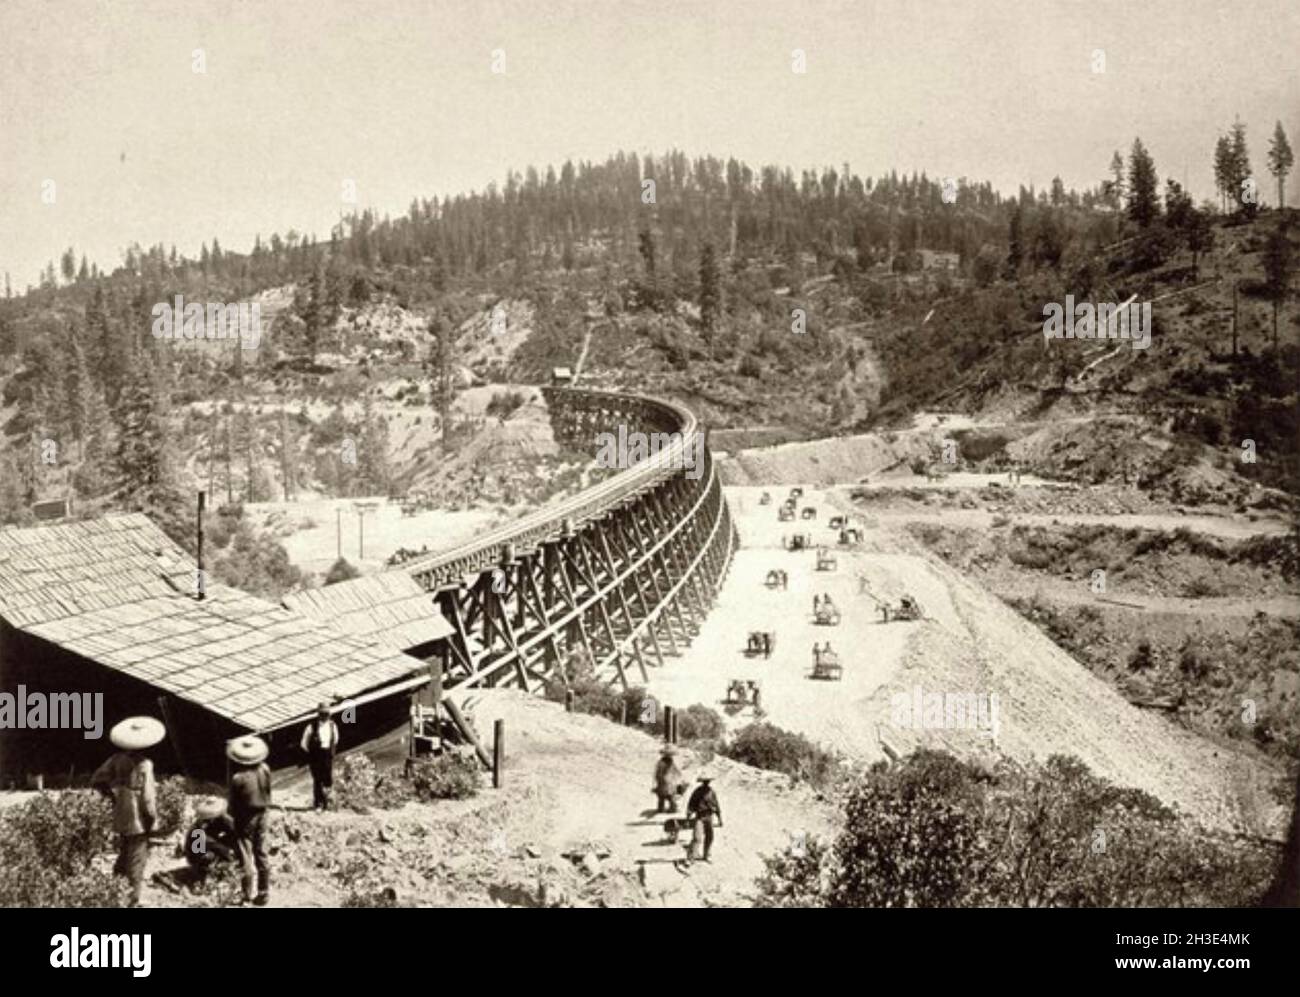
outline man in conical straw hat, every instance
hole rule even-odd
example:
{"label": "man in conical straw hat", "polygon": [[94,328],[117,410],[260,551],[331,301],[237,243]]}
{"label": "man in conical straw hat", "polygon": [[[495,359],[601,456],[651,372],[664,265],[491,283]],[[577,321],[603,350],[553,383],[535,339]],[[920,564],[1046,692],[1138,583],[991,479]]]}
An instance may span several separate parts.
{"label": "man in conical straw hat", "polygon": [[137,906],[141,903],[148,856],[148,834],[157,820],[156,787],[152,762],[144,753],[165,739],[166,731],[162,722],[150,717],[131,717],[116,724],[110,731],[110,740],[119,750],[100,766],[92,776],[91,785],[113,801],[114,814],[113,825],[119,836],[119,853],[113,873],[126,877],[130,884],[130,906]]}
{"label": "man in conical straw hat", "polygon": [[234,766],[230,777],[228,797],[228,812],[234,826],[237,848],[241,864],[243,902],[264,906],[269,901],[269,868],[264,845],[266,812],[271,803],[270,768],[264,763],[269,754],[269,748],[265,741],[255,735],[247,735],[227,741],[227,756]]}

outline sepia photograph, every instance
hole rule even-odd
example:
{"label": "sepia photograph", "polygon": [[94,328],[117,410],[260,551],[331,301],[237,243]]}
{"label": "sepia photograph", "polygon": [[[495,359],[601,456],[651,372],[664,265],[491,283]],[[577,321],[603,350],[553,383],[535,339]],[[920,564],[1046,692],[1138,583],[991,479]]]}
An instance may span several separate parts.
{"label": "sepia photograph", "polygon": [[[55,908],[29,956],[43,968],[108,968],[138,979],[164,946],[154,911],[187,908],[1101,908],[1087,957],[1108,970],[1263,971],[1247,912],[1300,905],[1300,232],[1300,8],[1294,0],[745,0],[3,0],[0,25],[0,908]],[[1213,909],[1189,920],[1136,918],[1177,908]]]}

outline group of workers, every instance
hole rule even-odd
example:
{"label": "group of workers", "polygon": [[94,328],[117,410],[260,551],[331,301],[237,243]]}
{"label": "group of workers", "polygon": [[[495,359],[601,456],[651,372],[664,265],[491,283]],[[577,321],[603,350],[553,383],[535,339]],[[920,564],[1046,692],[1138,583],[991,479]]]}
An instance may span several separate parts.
{"label": "group of workers", "polygon": [[[141,904],[147,863],[149,836],[158,819],[156,784],[152,762],[146,752],[166,739],[165,725],[151,717],[131,717],[113,726],[109,738],[118,751],[100,766],[91,778],[91,785],[113,801],[113,827],[119,838],[119,854],[113,871],[130,882],[130,906]],[[266,814],[272,803],[271,771],[265,762],[271,752],[266,740],[251,734],[227,741],[226,756],[231,764],[225,814],[232,828],[241,867],[242,903],[263,906],[269,902],[269,865],[265,851]],[[328,809],[333,779],[333,764],[339,741],[339,728],[332,718],[330,702],[320,702],[314,719],[304,729],[300,745],[308,760],[313,783],[313,809]]]}
{"label": "group of workers", "polygon": [[[692,836],[686,858],[687,865],[699,859],[709,863],[714,839],[714,828],[722,826],[722,813],[717,795],[711,784],[712,776],[706,772],[697,777],[698,784],[687,800],[686,819],[692,828]],[[655,766],[653,790],[657,798],[657,813],[677,813],[678,799],[688,786],[676,761],[673,745],[665,745]]]}

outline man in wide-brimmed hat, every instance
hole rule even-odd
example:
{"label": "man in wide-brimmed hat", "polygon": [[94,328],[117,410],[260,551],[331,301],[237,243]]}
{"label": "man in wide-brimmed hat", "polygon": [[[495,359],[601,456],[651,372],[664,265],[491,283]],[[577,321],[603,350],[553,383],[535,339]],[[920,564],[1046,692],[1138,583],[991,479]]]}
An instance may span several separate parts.
{"label": "man in wide-brimmed hat", "polygon": [[228,741],[227,756],[235,767],[230,777],[228,799],[228,812],[233,823],[241,865],[243,902],[264,906],[269,900],[269,869],[264,844],[266,812],[271,803],[270,768],[264,763],[270,751],[265,741],[252,734]]}
{"label": "man in wide-brimmed hat", "polygon": [[671,814],[678,810],[678,787],[681,780],[681,772],[676,763],[673,745],[665,745],[655,766],[653,790],[657,797],[657,813],[666,810]]}
{"label": "man in wide-brimmed hat", "polygon": [[313,783],[313,805],[316,810],[328,809],[332,784],[333,765],[339,738],[338,726],[331,717],[331,703],[323,699],[318,705],[316,716],[304,730],[301,742],[302,750],[307,754]]}
{"label": "man in wide-brimmed hat", "polygon": [[156,787],[152,763],[144,752],[162,741],[166,735],[164,724],[151,717],[132,717],[118,723],[110,730],[110,740],[119,750],[100,766],[92,776],[91,785],[113,801],[114,813],[113,826],[119,837],[119,853],[114,869],[115,874],[126,877],[131,885],[130,904],[135,906],[141,903],[148,853],[148,834],[157,820]]}
{"label": "man in wide-brimmed hat", "polygon": [[693,833],[688,855],[688,862],[694,861],[698,857],[702,845],[704,861],[709,863],[714,834],[713,830],[715,825],[721,827],[722,819],[719,801],[711,785],[712,775],[706,772],[698,776],[699,786],[692,792],[687,805],[687,819],[693,821]]}

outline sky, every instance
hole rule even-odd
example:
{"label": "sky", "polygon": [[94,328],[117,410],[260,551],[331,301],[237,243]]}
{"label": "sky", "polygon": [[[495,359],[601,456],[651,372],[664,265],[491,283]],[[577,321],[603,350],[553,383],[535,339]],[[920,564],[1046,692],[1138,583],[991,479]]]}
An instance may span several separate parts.
{"label": "sky", "polygon": [[[1266,202],[1277,199],[1264,154],[1278,119],[1300,153],[1300,0],[1254,0],[1249,4],[1186,0],[784,0],[168,0],[0,0],[0,264],[19,292],[68,246],[111,271],[128,245],[162,243],[192,257],[215,236],[227,250],[247,251],[257,233],[298,231],[324,238],[343,212],[345,180],[355,183],[356,207],[400,215],[414,197],[467,193],[503,179],[508,169],[671,149],[802,169],[847,164],[863,177],[896,170],[990,181],[1005,193],[1058,176],[1080,190],[1105,178],[1112,153],[1141,136],[1163,178],[1186,180],[1196,200],[1213,197],[1212,154],[1216,138],[1241,117]],[[793,72],[795,49],[804,52],[806,73]]]}

